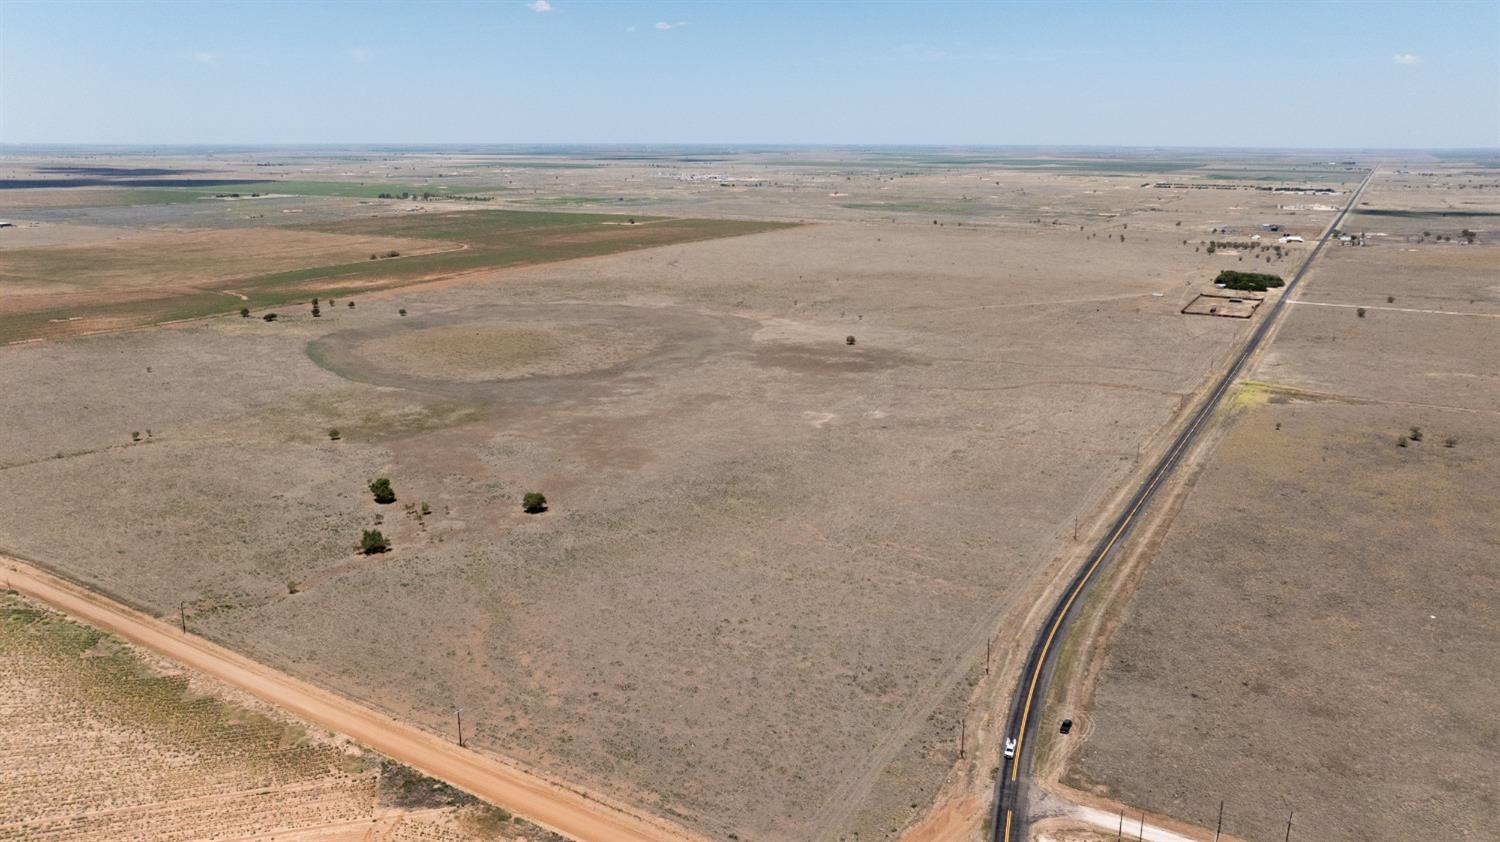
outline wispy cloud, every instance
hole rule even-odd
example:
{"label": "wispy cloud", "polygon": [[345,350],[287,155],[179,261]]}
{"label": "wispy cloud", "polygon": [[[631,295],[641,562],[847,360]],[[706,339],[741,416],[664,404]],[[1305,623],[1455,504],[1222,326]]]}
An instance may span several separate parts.
{"label": "wispy cloud", "polygon": [[1422,63],[1421,57],[1415,54],[1409,53],[1398,53],[1393,56],[1394,62],[1401,65],[1416,65]]}
{"label": "wispy cloud", "polygon": [[932,62],[1053,62],[1095,53],[1097,51],[1086,49],[1065,49],[1031,48],[1014,51],[1002,51],[987,49],[975,49],[962,45],[945,47],[916,42],[898,45],[893,51],[896,58],[909,61]]}
{"label": "wispy cloud", "polygon": [[687,21],[670,22],[660,21],[654,24],[654,28],[663,31],[685,26],[687,25]]}
{"label": "wispy cloud", "polygon": [[637,31],[637,27],[634,25],[630,25],[625,28],[625,33],[633,33]]}
{"label": "wispy cloud", "polygon": [[553,7],[548,0],[532,0],[534,1],[526,4],[528,8],[538,13],[544,13],[553,11]]}
{"label": "wispy cloud", "polygon": [[222,52],[204,51],[196,51],[189,54],[191,60],[201,64],[210,65],[216,65],[222,60],[224,56]]}
{"label": "wispy cloud", "polygon": [[370,60],[372,53],[368,48],[360,47],[351,47],[344,51],[345,56],[351,61],[358,63],[364,63]]}

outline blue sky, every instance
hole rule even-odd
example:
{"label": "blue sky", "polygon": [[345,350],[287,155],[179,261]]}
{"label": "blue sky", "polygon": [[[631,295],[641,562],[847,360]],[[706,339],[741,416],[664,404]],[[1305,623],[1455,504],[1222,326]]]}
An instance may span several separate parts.
{"label": "blue sky", "polygon": [[1500,0],[1442,3],[936,3],[916,2],[596,3],[571,0],[407,3],[351,2],[40,3],[0,0],[0,143],[712,143],[1326,147],[1500,147]]}

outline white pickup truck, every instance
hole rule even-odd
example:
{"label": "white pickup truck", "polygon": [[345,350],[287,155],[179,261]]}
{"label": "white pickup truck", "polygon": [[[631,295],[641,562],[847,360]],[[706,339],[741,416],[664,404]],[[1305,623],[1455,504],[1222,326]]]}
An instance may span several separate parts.
{"label": "white pickup truck", "polygon": [[1004,752],[1004,758],[1013,758],[1015,755],[1017,747],[1017,738],[1009,737],[1005,739]]}

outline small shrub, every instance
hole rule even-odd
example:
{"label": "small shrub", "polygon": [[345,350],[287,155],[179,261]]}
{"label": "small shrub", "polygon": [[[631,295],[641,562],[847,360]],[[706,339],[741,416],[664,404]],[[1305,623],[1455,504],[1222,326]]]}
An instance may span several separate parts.
{"label": "small shrub", "polygon": [[328,429],[328,436],[330,440],[337,441],[341,439],[341,434],[339,430],[335,428]]}
{"label": "small shrub", "polygon": [[1363,319],[1366,315],[1366,308],[1362,307],[1358,307],[1356,311],[1358,317]]}
{"label": "small shrub", "polygon": [[845,338],[846,345],[852,346],[856,344],[856,336],[850,335]]}
{"label": "small shrub", "polygon": [[1455,447],[1457,443],[1457,438],[1449,437],[1444,440],[1443,444],[1445,448],[1451,448]]}
{"label": "small shrub", "polygon": [[398,311],[399,315],[403,317],[407,315],[407,310],[403,308]]}
{"label": "small shrub", "polygon": [[269,322],[275,321],[279,316],[275,313],[267,313],[262,317],[264,321]]}
{"label": "small shrub", "polygon": [[315,318],[321,317],[321,312],[318,306],[314,304],[311,310],[311,315]]}
{"label": "small shrub", "polygon": [[390,548],[390,541],[377,529],[363,530],[360,546],[361,551],[367,555],[383,552]]}
{"label": "small shrub", "polygon": [[1397,446],[1403,448],[1408,447],[1408,441],[1407,437],[1403,435],[1398,438],[1397,442]]}
{"label": "small shrub", "polygon": [[1420,427],[1416,426],[1410,427],[1409,438],[1414,442],[1419,442],[1423,440],[1423,433]]}
{"label": "small shrub", "polygon": [[140,442],[141,435],[139,431],[135,431],[131,433],[132,441],[136,442]]}
{"label": "small shrub", "polygon": [[1394,303],[1396,298],[1392,295],[1388,295],[1386,299],[1388,303]]}
{"label": "small shrub", "polygon": [[547,500],[544,494],[537,492],[527,492],[523,498],[523,510],[529,514],[536,514],[546,511],[547,507]]}
{"label": "small shrub", "polygon": [[424,516],[431,514],[431,509],[427,501],[422,501],[420,504],[420,514]]}
{"label": "small shrub", "polygon": [[239,312],[242,319],[243,318],[249,318],[250,312],[248,308],[241,308]]}
{"label": "small shrub", "polygon": [[351,300],[347,304],[348,308],[352,308],[351,309],[355,307],[355,302]]}
{"label": "small shrub", "polygon": [[375,501],[379,504],[387,504],[395,502],[396,498],[390,480],[387,478],[381,477],[369,483],[369,489],[372,493]]}
{"label": "small shrub", "polygon": [[296,594],[299,590],[299,583],[295,580],[288,580],[287,584],[288,594]]}

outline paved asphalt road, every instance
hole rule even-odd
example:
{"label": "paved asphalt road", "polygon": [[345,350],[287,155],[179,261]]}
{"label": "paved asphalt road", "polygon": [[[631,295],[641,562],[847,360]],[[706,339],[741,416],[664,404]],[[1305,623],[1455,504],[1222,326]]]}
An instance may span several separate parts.
{"label": "paved asphalt road", "polygon": [[1042,719],[1040,709],[1060,646],[1055,646],[1065,633],[1077,601],[1099,570],[1119,546],[1166,478],[1172,473],[1238,375],[1281,316],[1290,297],[1375,174],[1373,167],[1315,246],[1268,313],[1247,340],[1196,411],[1192,413],[1166,453],[1157,462],[1086,559],[1053,608],[1032,645],[1012,701],[1004,738],[1016,738],[1018,743],[1014,758],[1006,759],[997,778],[992,841],[999,842],[1026,839],[1026,794],[1036,734]]}

